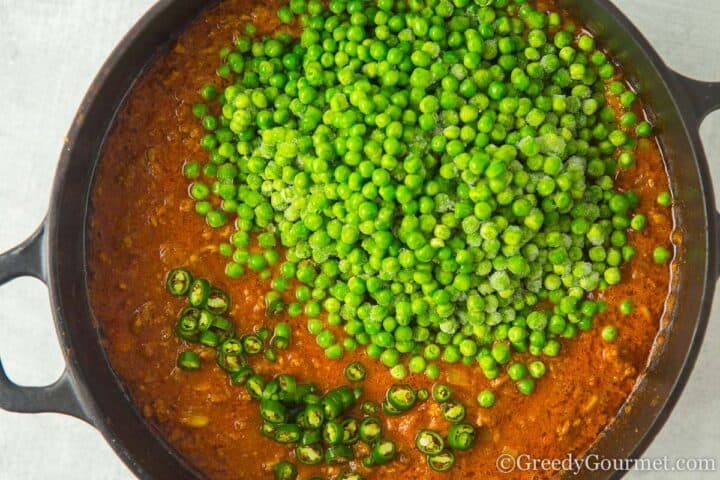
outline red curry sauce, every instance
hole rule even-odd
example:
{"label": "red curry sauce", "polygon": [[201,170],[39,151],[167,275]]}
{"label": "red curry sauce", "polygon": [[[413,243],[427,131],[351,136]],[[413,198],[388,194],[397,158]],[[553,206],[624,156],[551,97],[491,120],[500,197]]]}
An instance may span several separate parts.
{"label": "red curry sauce", "polygon": [[[111,362],[149,423],[155,424],[181,453],[211,479],[245,479],[272,478],[271,467],[281,459],[293,459],[292,449],[269,440],[261,434],[257,403],[241,388],[230,386],[227,376],[214,362],[214,350],[206,348],[202,370],[190,373],[176,368],[177,354],[187,346],[173,334],[174,322],[185,301],[166,294],[163,281],[168,270],[182,265],[227,291],[235,301],[229,314],[241,332],[283,320],[293,325],[293,342],[274,365],[261,359],[253,364],[260,373],[271,375],[283,371],[325,389],[347,383],[341,371],[348,362],[359,359],[368,369],[364,399],[379,401],[393,381],[387,369],[361,352],[347,352],[343,360],[328,360],[307,331],[304,316],[266,318],[263,297],[269,286],[250,271],[240,280],[231,280],[224,275],[225,259],[218,254],[216,245],[230,237],[232,227],[213,230],[196,214],[180,169],[185,161],[206,158],[198,143],[204,129],[190,112],[200,86],[215,80],[219,49],[229,44],[251,18],[263,33],[277,29],[276,1],[227,0],[190,25],[169,52],[158,60],[134,86],[106,143],[93,194],[89,241],[89,284],[94,313],[104,333]],[[640,252],[624,269],[622,283],[602,293],[610,307],[597,318],[593,329],[564,344],[557,358],[543,358],[549,371],[532,396],[523,396],[505,376],[488,381],[477,366],[445,365],[440,380],[451,385],[455,394],[468,408],[468,421],[480,426],[480,441],[471,451],[457,455],[456,467],[444,474],[433,472],[414,445],[414,434],[423,428],[447,431],[435,402],[426,402],[400,417],[384,417],[386,434],[398,443],[399,455],[391,464],[370,470],[355,465],[367,478],[424,478],[428,479],[509,478],[496,470],[496,459],[501,453],[528,454],[536,458],[563,458],[567,453],[582,454],[616,415],[647,362],[664,308],[670,277],[669,267],[652,263],[652,248],[669,241],[673,225],[670,209],[655,205],[656,194],[669,188],[661,153],[654,141],[640,141],[635,168],[619,174],[618,187],[636,191],[642,197],[638,211],[648,216],[648,227],[642,232],[630,232],[630,241]],[[498,401],[492,409],[478,409],[475,394],[486,387],[496,392]],[[299,466],[302,479],[314,474],[329,476],[340,468]],[[599,334],[605,324],[617,325],[620,335],[614,343],[603,342]],[[629,297],[636,306],[630,316],[620,315],[616,304]],[[421,375],[410,375],[408,383],[429,388],[432,383]],[[512,478],[546,478],[557,472],[517,473]]]}

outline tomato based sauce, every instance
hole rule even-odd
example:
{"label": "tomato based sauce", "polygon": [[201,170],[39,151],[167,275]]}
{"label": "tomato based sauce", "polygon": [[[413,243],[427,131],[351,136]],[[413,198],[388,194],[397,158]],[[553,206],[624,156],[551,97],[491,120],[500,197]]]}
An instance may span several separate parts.
{"label": "tomato based sauce", "polygon": [[[174,334],[175,321],[186,302],[165,292],[166,272],[181,265],[226,291],[233,301],[229,315],[241,333],[283,321],[293,326],[291,348],[280,352],[276,363],[254,358],[251,366],[268,377],[281,372],[295,374],[300,382],[312,382],[324,390],[348,383],[343,374],[344,366],[357,359],[368,369],[363,400],[381,401],[388,387],[397,382],[379,362],[368,358],[364,351],[347,352],[341,360],[329,360],[306,329],[307,317],[266,316],[264,298],[269,283],[250,271],[237,281],[224,274],[226,259],[219,254],[217,245],[230,237],[232,226],[212,230],[197,213],[180,170],[186,161],[205,160],[207,153],[198,145],[204,130],[191,111],[202,85],[215,81],[219,49],[229,45],[245,23],[252,20],[263,34],[280,28],[275,12],[279,2],[230,0],[208,11],[186,29],[168,53],[158,59],[138,81],[126,101],[107,140],[93,190],[89,240],[89,285],[94,314],[103,332],[110,360],[142,413],[190,462],[212,479],[272,478],[272,467],[282,459],[294,460],[293,448],[273,442],[261,434],[257,403],[243,388],[231,386],[227,374],[214,363],[215,350],[198,346],[204,364],[199,371],[187,372],[176,367],[177,355],[188,346]],[[652,252],[656,245],[668,245],[673,226],[671,209],[655,204],[658,193],[669,189],[661,153],[654,140],[640,140],[636,153],[636,166],[618,173],[617,186],[640,194],[638,212],[647,215],[648,227],[628,235],[639,254],[623,267],[623,282],[600,293],[610,307],[596,317],[594,328],[563,344],[559,357],[543,357],[548,371],[532,396],[522,395],[506,375],[488,381],[478,366],[443,365],[440,380],[451,386],[455,395],[468,409],[467,421],[478,427],[479,439],[473,450],[456,454],[456,466],[445,474],[432,471],[415,445],[416,432],[426,427],[446,433],[448,425],[435,402],[428,401],[397,417],[382,416],[387,436],[398,443],[398,455],[392,463],[368,470],[355,461],[352,465],[368,479],[421,478],[433,479],[507,478],[496,469],[496,458],[503,453],[526,454],[536,458],[558,458],[586,451],[615,417],[645,368],[662,318],[670,282],[670,267],[653,263]],[[302,479],[314,474],[330,477],[341,468],[322,465],[314,467],[299,466]],[[498,395],[495,407],[480,409],[474,396],[487,387]],[[615,342],[602,341],[601,330],[604,325],[616,325],[620,334]],[[416,387],[432,388],[432,382],[421,375],[410,375],[406,382]],[[622,316],[616,307],[625,298],[634,303],[632,314]],[[546,478],[558,472],[526,472],[514,478]],[[368,448],[358,442],[358,452]]]}

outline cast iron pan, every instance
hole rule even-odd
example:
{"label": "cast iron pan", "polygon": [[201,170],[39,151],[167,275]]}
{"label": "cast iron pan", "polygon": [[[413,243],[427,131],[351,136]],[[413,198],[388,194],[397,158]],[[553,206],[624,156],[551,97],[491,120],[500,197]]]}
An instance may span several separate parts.
{"label": "cast iron pan", "polygon": [[[17,412],[55,412],[73,415],[95,426],[139,478],[187,479],[200,477],[143,418],[132,402],[108,362],[89,306],[86,279],[86,233],[89,195],[104,139],[127,92],[146,66],[208,5],[208,0],[161,0],[135,25],[105,63],[81,105],[61,155],[46,219],[26,242],[0,256],[0,285],[18,276],[34,276],[48,285],[56,326],[66,361],[66,370],[56,383],[43,387],[24,387],[13,384],[0,367],[0,408]],[[683,239],[677,254],[679,269],[674,281],[675,301],[667,313],[647,369],[616,420],[603,433],[589,453],[604,458],[636,458],[643,452],[668,416],[682,390],[695,361],[707,323],[717,275],[718,220],[707,163],[698,132],[701,121],[711,111],[720,107],[720,83],[708,83],[689,79],[670,70],[634,26],[607,0],[563,0],[559,1],[617,55],[626,73],[652,109],[670,174],[675,205],[676,222]],[[591,472],[581,470],[579,478],[619,478],[624,472]]]}

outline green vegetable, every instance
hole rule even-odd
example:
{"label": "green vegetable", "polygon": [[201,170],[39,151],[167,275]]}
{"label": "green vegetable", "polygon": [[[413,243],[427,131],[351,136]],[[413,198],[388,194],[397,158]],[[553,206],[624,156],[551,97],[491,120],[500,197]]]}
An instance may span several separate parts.
{"label": "green vegetable", "polygon": [[[643,217],[636,213],[638,195],[615,188],[616,169],[632,167],[637,139],[652,135],[652,126],[633,110],[638,96],[615,78],[615,67],[589,34],[574,35],[562,27],[558,13],[542,11],[532,2],[443,0],[426,4],[380,1],[376,8],[357,1],[307,2],[296,0],[276,11],[280,21],[290,23],[298,15],[301,32],[295,40],[284,32],[260,38],[253,26],[222,55],[218,71],[224,89],[207,84],[199,93],[205,103],[191,107],[204,133],[198,141],[207,154],[203,165],[183,167],[198,211],[214,229],[232,224],[232,261],[225,270],[234,279],[252,270],[273,287],[266,295],[267,314],[308,315],[308,329],[330,360],[362,347],[400,380],[421,372],[434,381],[440,374],[439,362],[471,364],[477,358],[487,379],[497,378],[505,364],[525,393],[534,389],[534,382],[515,365],[517,353],[560,355],[559,337],[569,340],[592,326],[598,309],[592,293],[621,282],[622,265],[636,254],[626,229],[643,229]],[[272,361],[291,336],[276,334],[265,354]],[[336,419],[348,410],[338,402],[327,400],[323,405],[327,417]],[[204,306],[207,299],[201,284],[190,290],[191,305]],[[605,100],[606,87],[625,110],[619,119]],[[668,251],[656,250],[655,260],[663,264],[671,259]],[[281,293],[292,289],[296,300],[285,306]]]}
{"label": "green vegetable", "polygon": [[362,381],[366,375],[366,369],[361,363],[357,362],[352,362],[345,367],[344,374],[349,381],[356,382]]}
{"label": "green vegetable", "polygon": [[191,284],[188,295],[188,299],[191,306],[196,307],[204,307],[208,299],[210,292],[210,286],[209,282],[205,279],[194,279]]}
{"label": "green vegetable", "polygon": [[354,456],[352,449],[347,446],[343,445],[335,445],[337,446],[328,447],[325,451],[325,459],[326,463],[330,465],[337,464],[343,464],[347,463],[352,460]]}
{"label": "green vegetable", "polygon": [[372,445],[371,452],[371,457],[375,465],[382,465],[387,463],[394,459],[396,452],[396,446],[394,442],[388,439],[383,438],[378,440]]}
{"label": "green vegetable", "polygon": [[336,421],[330,420],[323,425],[323,429],[322,433],[324,442],[329,445],[336,445],[341,443],[343,438],[343,429],[342,424]]}
{"label": "green vegetable", "polygon": [[363,480],[363,476],[358,473],[346,468],[346,469],[341,470],[335,478],[335,480]]}
{"label": "green vegetable", "polygon": [[277,400],[265,399],[261,401],[260,410],[260,414],[263,419],[268,422],[277,424],[284,423],[287,417],[285,406]]}
{"label": "green vegetable", "polygon": [[618,335],[618,330],[615,326],[609,325],[602,329],[601,335],[604,341],[611,342],[615,341]]}
{"label": "green vegetable", "polygon": [[178,357],[177,364],[179,367],[185,370],[197,370],[201,367],[201,363],[199,355],[195,352],[187,350],[180,353]]}
{"label": "green vegetable", "polygon": [[455,461],[455,457],[453,453],[449,450],[445,450],[437,454],[427,456],[428,465],[430,466],[432,470],[439,472],[444,472],[449,470],[454,465]]}
{"label": "green vegetable", "polygon": [[656,200],[658,204],[658,205],[667,207],[671,205],[672,203],[672,197],[670,193],[666,191],[659,193]]}
{"label": "green vegetable", "polygon": [[532,379],[526,378],[516,382],[517,387],[520,392],[525,395],[530,395],[534,392],[535,388],[535,383]]}
{"label": "green vegetable", "polygon": [[309,445],[305,445],[297,446],[295,450],[297,461],[303,464],[308,465],[316,465],[322,462],[324,455],[323,449],[321,445],[317,444],[311,444]]}
{"label": "green vegetable", "polygon": [[528,366],[528,370],[531,377],[538,379],[544,376],[546,372],[546,366],[542,361],[538,360],[531,362]]}
{"label": "green vegetable", "polygon": [[206,308],[212,313],[216,315],[220,315],[226,312],[229,308],[230,303],[229,298],[227,294],[221,290],[216,288],[211,288],[208,294],[206,302]]}
{"label": "green vegetable", "polygon": [[287,461],[281,461],[273,467],[274,476],[275,480],[296,480],[298,477],[298,473],[297,469],[295,465]]}
{"label": "green vegetable", "polygon": [[166,286],[169,293],[175,296],[185,296],[190,289],[190,286],[193,280],[191,275],[186,269],[174,269],[167,275]]}
{"label": "green vegetable", "polygon": [[274,439],[280,443],[295,443],[299,441],[302,435],[300,429],[297,425],[293,424],[279,424],[276,428],[275,435]]}
{"label": "green vegetable", "polygon": [[491,391],[486,389],[480,392],[477,396],[477,400],[479,405],[484,408],[491,408],[495,403],[496,399],[495,394]]}
{"label": "green vegetable", "polygon": [[451,423],[458,423],[465,419],[466,412],[465,407],[460,402],[453,399],[451,399],[441,404],[441,411],[443,418],[447,421]]}
{"label": "green vegetable", "polygon": [[433,385],[432,392],[432,397],[435,401],[439,403],[443,403],[449,400],[451,395],[451,389],[447,385],[438,383]]}
{"label": "green vegetable", "polygon": [[416,391],[416,396],[418,401],[422,402],[427,400],[430,396],[430,392],[426,389],[425,388],[421,388]]}
{"label": "green vegetable", "polygon": [[299,415],[297,421],[298,424],[304,429],[318,429],[322,427],[324,420],[324,414],[321,407],[318,405],[307,405]]}
{"label": "green vegetable", "polygon": [[625,300],[622,300],[619,306],[619,311],[624,315],[628,315],[632,313],[633,309],[633,305],[632,301],[628,299],[623,299]]}
{"label": "green vegetable", "polygon": [[369,401],[364,401],[361,405],[361,412],[367,415],[372,415],[376,414],[379,410],[379,405],[375,402],[371,401],[367,400]]}
{"label": "green vegetable", "polygon": [[416,399],[416,394],[414,389],[410,385],[393,384],[388,390],[386,394],[387,401],[396,409],[400,412],[406,411],[410,409],[415,405]]}
{"label": "green vegetable", "polygon": [[229,373],[235,373],[245,366],[245,361],[243,354],[242,343],[234,338],[230,338],[226,340],[219,346],[217,354],[217,362],[220,367]]}
{"label": "green vegetable", "polygon": [[200,323],[201,311],[193,307],[188,307],[182,311],[176,325],[175,332],[180,338],[189,342],[196,342],[199,340],[200,330]]}
{"label": "green vegetable", "polygon": [[354,418],[346,418],[342,423],[343,434],[342,439],[342,443],[346,445],[351,445],[357,442],[359,435],[359,425],[358,421]]}
{"label": "green vegetable", "polygon": [[660,264],[667,263],[672,257],[672,253],[667,248],[662,246],[657,246],[653,251],[653,259],[655,263]]}
{"label": "green vegetable", "polygon": [[359,429],[359,438],[364,442],[370,445],[382,436],[382,424],[380,419],[374,416],[370,416],[363,419],[360,424]]}
{"label": "green vegetable", "polygon": [[423,429],[418,432],[415,439],[415,445],[420,452],[427,455],[436,455],[443,451],[444,447],[444,440],[438,432],[431,430]]}
{"label": "green vegetable", "polygon": [[255,335],[250,334],[242,337],[242,343],[244,351],[248,354],[253,355],[261,352],[263,348],[263,344],[259,337]]}
{"label": "green vegetable", "polygon": [[459,450],[463,451],[471,449],[474,446],[476,437],[476,432],[474,427],[466,423],[457,424],[451,425],[448,431],[448,443],[451,448],[455,450]]}
{"label": "green vegetable", "polygon": [[231,373],[231,381],[233,385],[245,385],[249,378],[254,374],[254,370],[247,366],[243,366],[238,371]]}
{"label": "green vegetable", "polygon": [[256,374],[250,376],[247,380],[245,384],[247,390],[251,397],[256,399],[260,399],[266,384],[266,380],[261,376]]}

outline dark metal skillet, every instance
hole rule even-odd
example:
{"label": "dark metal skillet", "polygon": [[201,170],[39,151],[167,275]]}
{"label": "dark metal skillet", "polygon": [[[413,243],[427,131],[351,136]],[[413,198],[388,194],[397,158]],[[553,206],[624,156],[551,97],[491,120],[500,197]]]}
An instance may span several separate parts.
{"label": "dark metal skillet", "polygon": [[[47,387],[22,387],[11,383],[0,366],[0,408],[21,413],[56,412],[73,415],[95,426],[139,478],[188,479],[201,477],[144,420],[113,371],[106,356],[89,306],[86,279],[86,231],[89,196],[105,136],[123,99],[146,65],[210,3],[206,0],[161,0],[134,26],[107,60],[90,88],[69,131],[56,174],[48,215],[36,232],[22,244],[0,256],[0,285],[19,276],[33,276],[47,283],[56,326],[68,367],[58,381]],[[671,178],[677,225],[684,239],[678,253],[679,267],[674,284],[675,299],[661,330],[662,347],[656,348],[645,373],[620,414],[588,452],[603,458],[635,458],[644,451],[664,423],[682,391],[697,356],[706,327],[718,273],[719,224],[706,157],[699,138],[699,125],[708,113],[720,107],[720,83],[697,82],[669,69],[632,23],[607,0],[560,0],[560,4],[569,10],[618,56],[628,77],[636,85],[654,114]],[[577,478],[619,478],[624,472],[591,472],[584,469]]]}

